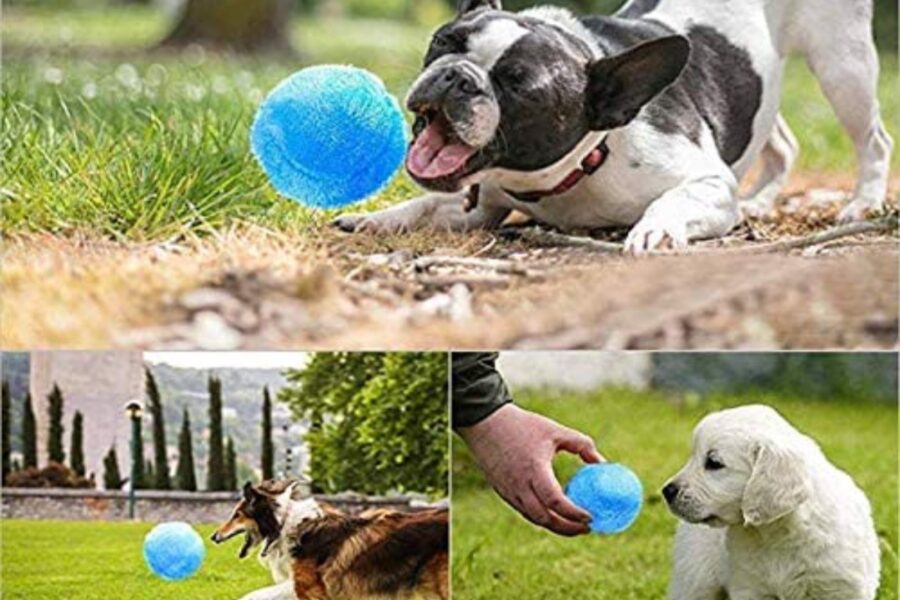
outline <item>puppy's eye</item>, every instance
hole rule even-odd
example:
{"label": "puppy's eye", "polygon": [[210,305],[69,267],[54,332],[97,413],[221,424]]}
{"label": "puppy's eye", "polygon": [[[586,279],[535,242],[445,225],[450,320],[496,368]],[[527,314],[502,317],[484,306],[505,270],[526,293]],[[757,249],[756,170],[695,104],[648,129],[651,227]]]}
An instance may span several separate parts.
{"label": "puppy's eye", "polygon": [[706,458],[704,466],[705,470],[712,471],[716,471],[725,468],[725,466],[714,454],[709,454]]}

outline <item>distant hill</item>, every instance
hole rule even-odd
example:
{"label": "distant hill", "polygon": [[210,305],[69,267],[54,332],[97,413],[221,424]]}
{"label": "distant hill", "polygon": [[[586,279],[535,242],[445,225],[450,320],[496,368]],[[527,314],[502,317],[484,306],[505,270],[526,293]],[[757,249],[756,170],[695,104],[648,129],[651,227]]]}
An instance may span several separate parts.
{"label": "distant hill", "polygon": [[[149,365],[157,382],[163,402],[167,441],[170,456],[177,457],[177,442],[183,410],[187,406],[191,417],[195,462],[198,472],[198,482],[204,482],[208,432],[208,377],[213,373],[222,380],[224,434],[233,438],[240,463],[245,467],[238,472],[246,479],[249,475],[248,468],[258,471],[261,459],[261,424],[263,388],[268,385],[273,402],[273,432],[276,454],[276,474],[284,469],[285,447],[291,445],[293,453],[293,473],[297,475],[299,463],[306,460],[302,445],[302,436],[306,429],[305,425],[293,423],[288,409],[276,401],[278,392],[287,383],[279,369],[193,369],[174,367],[164,364]],[[150,423],[148,419],[145,423],[145,443],[151,443],[149,432]]]}

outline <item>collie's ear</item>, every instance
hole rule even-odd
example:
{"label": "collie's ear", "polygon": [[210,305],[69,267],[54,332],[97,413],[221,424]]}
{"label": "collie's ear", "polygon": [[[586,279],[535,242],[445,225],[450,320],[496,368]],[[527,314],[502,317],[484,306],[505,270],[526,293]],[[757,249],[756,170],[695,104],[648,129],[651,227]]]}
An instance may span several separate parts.
{"label": "collie's ear", "polygon": [[746,526],[758,526],[770,523],[794,511],[809,498],[811,484],[802,453],[789,446],[771,442],[766,442],[757,448],[752,472],[745,489],[741,507]]}
{"label": "collie's ear", "polygon": [[252,483],[248,480],[243,487],[242,492],[243,490],[243,496],[245,500],[250,501],[254,498],[255,492]]}
{"label": "collie's ear", "polygon": [[461,16],[473,11],[485,8],[496,10],[502,10],[502,0],[458,0],[457,5],[459,15]]}
{"label": "collie's ear", "polygon": [[598,60],[588,67],[588,88],[587,92],[588,112],[591,128],[597,131],[605,131],[626,125],[638,115],[642,107],[663,91],[678,78],[687,64],[690,53],[690,43],[686,37],[675,35],[650,41],[636,46],[620,54]]}

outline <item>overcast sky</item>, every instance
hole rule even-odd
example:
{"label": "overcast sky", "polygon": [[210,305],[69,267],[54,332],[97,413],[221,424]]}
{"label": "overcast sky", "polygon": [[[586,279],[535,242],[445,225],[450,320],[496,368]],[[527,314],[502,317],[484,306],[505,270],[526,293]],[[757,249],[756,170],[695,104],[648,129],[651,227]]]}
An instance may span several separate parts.
{"label": "overcast sky", "polygon": [[174,367],[206,369],[225,368],[275,368],[279,369],[302,366],[308,359],[308,353],[290,352],[144,352],[144,361],[154,364],[167,364]]}

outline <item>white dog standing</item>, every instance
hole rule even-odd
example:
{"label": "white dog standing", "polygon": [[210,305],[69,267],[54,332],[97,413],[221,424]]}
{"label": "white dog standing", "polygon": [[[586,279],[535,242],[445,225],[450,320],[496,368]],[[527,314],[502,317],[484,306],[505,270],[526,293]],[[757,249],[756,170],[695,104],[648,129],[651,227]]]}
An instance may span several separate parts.
{"label": "white dog standing", "polygon": [[848,475],[830,463],[814,440],[798,432],[774,409],[764,406],[745,406],[708,415],[695,429],[690,461],[664,488],[663,493],[672,512],[685,522],[679,525],[674,552],[674,572],[669,591],[669,600],[873,600],[879,586],[880,554],[869,501]]}

